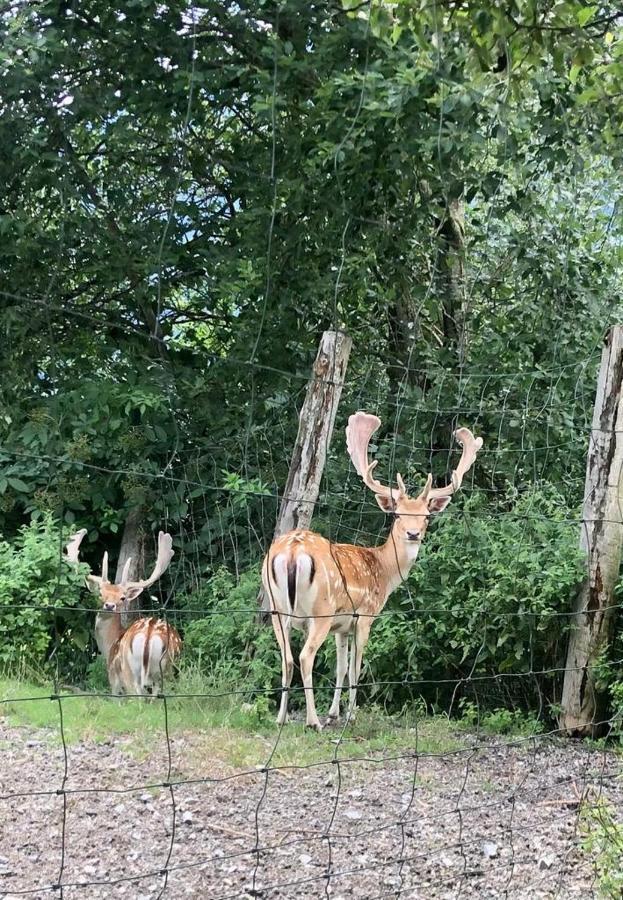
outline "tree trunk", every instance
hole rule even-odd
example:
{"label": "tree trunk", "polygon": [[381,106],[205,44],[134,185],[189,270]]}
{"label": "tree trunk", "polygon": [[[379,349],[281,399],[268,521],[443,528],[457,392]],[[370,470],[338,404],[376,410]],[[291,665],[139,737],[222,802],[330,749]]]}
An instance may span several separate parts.
{"label": "tree trunk", "polygon": [[294,528],[308,528],[313,514],[342,389],[352,342],[348,336],[340,332],[327,331],[323,334],[299,420],[299,428],[293,453],[288,477],[274,534],[274,538]]}
{"label": "tree trunk", "polygon": [[[439,367],[439,378],[444,378],[443,383],[449,398],[454,391],[455,384],[452,374],[464,365],[466,357],[468,320],[464,262],[465,251],[464,210],[461,200],[456,199],[449,202],[443,219],[437,226],[437,250],[434,262],[434,288],[439,304],[440,347],[438,351]],[[431,460],[439,455],[445,460],[446,468],[450,465],[449,438],[452,424],[451,420],[452,412],[434,416],[430,434]],[[436,389],[434,375],[429,384],[429,388]],[[443,475],[443,482],[446,483],[447,471]]]}
{"label": "tree trunk", "polygon": [[390,359],[386,369],[389,385],[390,396],[397,397],[400,391],[404,390],[405,383],[412,386],[417,384],[424,392],[427,384],[426,375],[418,350],[422,337],[420,317],[422,313],[410,292],[410,285],[402,283],[402,279],[397,279],[387,292],[394,298],[389,300],[387,308],[388,333],[388,342],[390,353]]}
{"label": "tree trunk", "polygon": [[623,402],[620,397],[623,386],[623,326],[615,326],[609,334],[602,354],[587,462],[580,547],[587,555],[588,574],[576,598],[566,665],[561,706],[560,726],[567,734],[577,736],[596,736],[605,730],[603,697],[597,691],[594,665],[601,651],[611,641],[614,622],[614,590],[619,572],[623,534],[623,523],[621,501],[621,475],[623,468]]}
{"label": "tree trunk", "polygon": [[445,347],[451,353],[456,355],[458,365],[463,365],[465,359],[467,316],[465,289],[464,252],[465,235],[464,226],[464,211],[461,201],[454,200],[449,203],[446,217],[441,226],[440,233],[441,242],[436,265],[437,280],[441,305],[442,328],[445,339]]}
{"label": "tree trunk", "polygon": [[[145,560],[145,536],[142,528],[143,508],[137,507],[131,509],[126,518],[120,548],[116,572],[115,581],[119,582],[121,578],[125,564],[128,558],[132,560],[128,575],[128,580],[136,581],[144,576]],[[126,627],[137,616],[133,608],[137,606],[141,609],[144,602],[142,594],[138,601],[129,605],[128,610],[122,614],[122,624]]]}
{"label": "tree trunk", "polygon": [[115,581],[119,582],[128,557],[132,559],[128,575],[129,580],[138,580],[144,573],[145,556],[144,535],[142,528],[142,521],[144,510],[140,507],[131,508],[125,521],[116,571]]}
{"label": "tree trunk", "polygon": [[[352,342],[344,332],[326,331],[322,336],[319,348],[299,418],[299,428],[292,456],[289,473],[274,533],[274,539],[292,529],[309,527],[318,495],[327,452],[330,442],[343,385]],[[262,590],[259,597],[263,611],[268,607]]]}

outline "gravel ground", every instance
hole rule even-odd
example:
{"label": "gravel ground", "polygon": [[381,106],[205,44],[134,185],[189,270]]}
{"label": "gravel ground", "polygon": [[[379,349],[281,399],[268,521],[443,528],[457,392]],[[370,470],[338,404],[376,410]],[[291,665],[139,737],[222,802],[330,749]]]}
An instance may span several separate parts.
{"label": "gravel ground", "polygon": [[[579,850],[578,815],[581,796],[604,795],[622,812],[623,784],[620,759],[612,753],[542,738],[511,743],[509,739],[460,735],[468,749],[442,755],[318,765],[299,769],[236,771],[210,758],[209,735],[175,736],[171,741],[171,780],[192,779],[174,788],[148,787],[167,780],[167,743],[158,739],[139,759],[122,738],[104,744],[85,742],[68,747],[65,794],[55,792],[64,785],[65,753],[42,732],[10,726],[0,719],[0,897],[81,898],[210,898],[366,898],[396,897],[432,900],[461,897],[496,898],[584,898],[596,896],[594,868]],[[67,887],[57,891],[45,890],[60,880]]]}

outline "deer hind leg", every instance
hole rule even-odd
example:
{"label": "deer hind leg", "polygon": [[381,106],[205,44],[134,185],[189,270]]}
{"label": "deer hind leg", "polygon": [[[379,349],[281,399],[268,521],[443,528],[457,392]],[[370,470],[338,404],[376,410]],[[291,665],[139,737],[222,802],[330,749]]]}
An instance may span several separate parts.
{"label": "deer hind leg", "polygon": [[283,726],[287,721],[288,694],[292,679],[294,663],[290,645],[290,636],[291,620],[290,616],[281,614],[273,609],[271,618],[276,638],[280,648],[282,661],[282,692],[279,712],[276,720],[278,725]]}
{"label": "deer hind leg", "polygon": [[348,666],[348,634],[335,633],[337,666],[336,664],[336,686],[331,706],[328,714],[327,725],[339,721],[340,713],[340,703],[342,688]]}
{"label": "deer hind leg", "polygon": [[164,683],[172,668],[172,660],[167,646],[158,661],[157,668],[153,679],[155,691],[152,691],[152,695],[158,693],[164,693]]}
{"label": "deer hind leg", "polygon": [[360,620],[357,625],[352,636],[349,666],[349,703],[347,717],[347,722],[354,722],[356,715],[357,705],[356,701],[357,695],[357,688],[361,670],[363,653],[368,640],[371,625],[371,621],[364,620]]}
{"label": "deer hind leg", "polygon": [[116,660],[108,667],[108,675],[111,694],[116,697],[121,697],[125,693],[123,679],[117,660]]}
{"label": "deer hind leg", "polygon": [[330,630],[332,622],[330,617],[310,620],[308,635],[300,655],[300,666],[305,694],[307,715],[306,720],[307,726],[318,731],[322,730],[322,726],[318,718],[315,706],[313,690],[313,667],[317,651],[326,638]]}

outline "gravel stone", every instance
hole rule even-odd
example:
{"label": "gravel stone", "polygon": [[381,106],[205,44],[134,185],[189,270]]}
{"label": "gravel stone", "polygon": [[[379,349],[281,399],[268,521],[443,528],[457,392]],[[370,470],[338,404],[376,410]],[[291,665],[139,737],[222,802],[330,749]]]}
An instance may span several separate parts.
{"label": "gravel stone", "polygon": [[[67,747],[67,778],[63,751],[41,730],[9,726],[5,720],[0,727],[0,898],[28,890],[31,900],[50,900],[49,885],[63,882],[63,900],[156,900],[261,898],[265,900],[313,900],[324,897],[365,900],[394,895],[403,900],[443,900],[461,895],[486,900],[582,900],[597,896],[593,861],[582,852],[579,820],[583,797],[600,796],[623,818],[623,784],[620,758],[614,752],[552,738],[524,741],[459,736],[470,747],[445,754],[393,759],[367,755],[367,760],[342,762],[339,780],[330,776],[332,748],[325,765],[264,771],[267,748],[265,738],[258,736],[258,767],[237,769],[209,755],[209,735],[187,734],[171,737],[171,778],[165,739],[154,738],[148,754],[133,755],[127,738],[111,738],[105,746],[87,741]],[[172,790],[157,785],[171,781]]]}

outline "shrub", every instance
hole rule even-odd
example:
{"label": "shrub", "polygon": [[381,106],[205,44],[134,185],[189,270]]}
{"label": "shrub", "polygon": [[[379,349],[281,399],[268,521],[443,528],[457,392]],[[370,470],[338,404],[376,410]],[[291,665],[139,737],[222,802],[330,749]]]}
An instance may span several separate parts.
{"label": "shrub", "polygon": [[[432,704],[439,700],[446,707],[457,680],[474,678],[468,690],[479,693],[481,702],[491,708],[511,699],[528,706],[541,691],[552,695],[557,675],[540,672],[559,668],[565,650],[568,627],[572,596],[582,576],[585,563],[578,549],[577,528],[569,524],[571,512],[556,489],[548,488],[521,497],[509,497],[506,504],[492,510],[482,494],[469,497],[460,509],[449,511],[432,526],[407,583],[388,601],[387,614],[374,623],[364,661],[368,680],[393,682],[380,688],[394,705],[419,692]],[[500,676],[495,683],[487,677],[479,683],[478,676]]]}
{"label": "shrub", "polygon": [[[276,676],[280,676],[280,660],[279,651],[271,628],[261,625],[257,619],[257,597],[260,585],[259,567],[242,574],[238,582],[226,568],[220,569],[200,590],[179,599],[177,604],[187,623],[184,628],[184,659],[188,665],[197,664],[214,682],[230,684],[232,690],[254,687],[263,691],[277,685]],[[208,615],[201,616],[197,609],[205,611]]]}
{"label": "shrub", "polygon": [[[610,728],[610,734],[623,742],[623,669],[621,662],[623,655],[623,630],[614,623],[614,637],[611,643],[603,646],[595,664],[596,688],[609,699]],[[615,598],[620,611],[621,600],[623,593],[623,577],[615,588]]]}
{"label": "shrub", "polygon": [[580,828],[583,839],[582,844],[584,851],[588,853],[593,861],[597,880],[598,896],[612,900],[619,900],[623,895],[623,823],[617,819],[616,812],[612,805],[605,798],[598,798],[593,801],[589,800],[582,808]]}
{"label": "shrub", "polygon": [[12,544],[0,539],[0,663],[9,668],[26,664],[36,669],[48,669],[52,666],[64,677],[75,675],[78,670],[82,671],[87,663],[87,648],[92,627],[92,614],[74,608],[85,604],[82,589],[85,567],[71,567],[62,562],[60,528],[50,515],[41,518],[34,517],[30,524],[22,528],[16,540]]}
{"label": "shrub", "polygon": [[534,715],[517,709],[497,708],[493,710],[482,712],[478,705],[472,701],[464,699],[459,702],[461,714],[460,724],[469,730],[473,729],[482,730],[496,735],[503,734],[526,736],[542,733],[543,725]]}

